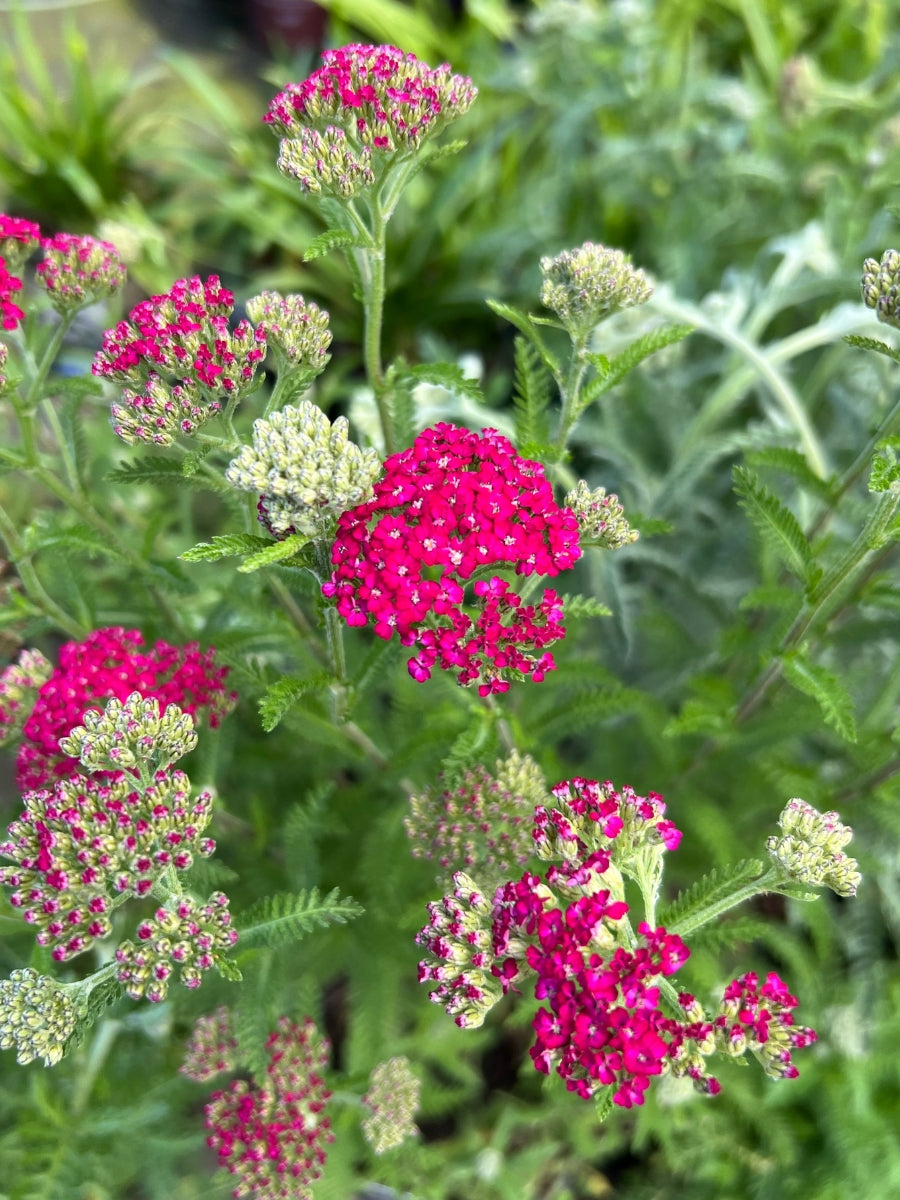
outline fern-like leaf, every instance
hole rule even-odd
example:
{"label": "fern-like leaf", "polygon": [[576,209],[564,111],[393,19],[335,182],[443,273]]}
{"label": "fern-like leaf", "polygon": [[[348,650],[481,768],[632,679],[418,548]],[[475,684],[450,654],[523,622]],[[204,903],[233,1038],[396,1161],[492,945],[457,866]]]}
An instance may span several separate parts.
{"label": "fern-like leaf", "polygon": [[782,656],[782,666],[785,679],[799,691],[815,700],[819,707],[827,724],[848,742],[855,742],[857,738],[853,701],[840,678],[825,668],[810,661],[802,650]]}
{"label": "fern-like leaf", "polygon": [[788,569],[803,582],[808,582],[813,574],[814,563],[811,547],[796,518],[762,482],[755,473],[738,465],[734,470],[735,490],[752,523],[764,540],[773,550]]}
{"label": "fern-like leaf", "polygon": [[255,945],[264,945],[274,949],[296,942],[315,930],[337,924],[344,924],[360,915],[365,910],[351,897],[342,897],[337,887],[323,897],[316,888],[297,893],[279,893],[258,901],[242,915],[237,924],[240,936],[239,946],[242,950]]}
{"label": "fern-like leaf", "polygon": [[452,393],[460,395],[480,403],[484,403],[484,395],[478,383],[466,375],[458,364],[445,362],[417,364],[406,368],[404,373],[417,383],[426,383],[443,388]]}
{"label": "fern-like leaf", "polygon": [[561,368],[558,360],[545,344],[532,318],[526,313],[510,305],[496,300],[489,299],[485,302],[491,310],[517,328],[534,346],[546,366],[556,379],[561,378]]}
{"label": "fern-like leaf", "polygon": [[805,455],[798,450],[788,447],[773,446],[750,451],[746,455],[746,462],[755,467],[765,467],[788,474],[807,490],[827,500],[833,497],[833,485],[831,481],[824,480],[811,469]]}
{"label": "fern-like leaf", "polygon": [[845,335],[843,339],[846,343],[854,347],[875,352],[890,358],[894,361],[900,363],[900,350],[893,347],[883,341],[859,335]]}
{"label": "fern-like leaf", "polygon": [[638,365],[653,354],[666,347],[682,340],[693,332],[694,326],[681,324],[662,326],[643,335],[637,339],[620,354],[610,359],[602,355],[588,354],[588,358],[598,371],[596,377],[582,390],[576,415],[580,415],[601,396],[617,385]]}
{"label": "fern-like leaf", "polygon": [[362,243],[358,237],[345,230],[334,228],[324,231],[313,238],[306,248],[303,254],[303,261],[308,262],[320,257],[336,249],[359,247]]}
{"label": "fern-like leaf", "polygon": [[612,610],[607,606],[592,597],[578,594],[574,595],[565,595],[561,597],[563,604],[566,619],[575,619],[589,617],[608,617],[613,615]]}
{"label": "fern-like leaf", "polygon": [[259,707],[262,727],[266,733],[274,730],[299,697],[304,694],[326,687],[332,680],[330,673],[322,671],[307,677],[284,676],[271,685],[259,702]]}
{"label": "fern-like leaf", "polygon": [[121,460],[120,465],[106,475],[106,481],[135,484],[169,482],[183,478],[182,463],[159,455],[145,455],[133,461]]}
{"label": "fern-like leaf", "polygon": [[184,561],[192,562],[207,561],[212,562],[228,556],[244,555],[258,551],[273,544],[270,539],[250,534],[235,533],[214,536],[211,542],[201,542],[181,554],[179,558]]}
{"label": "fern-like leaf", "polygon": [[730,907],[729,902],[737,891],[761,875],[763,870],[763,863],[756,859],[747,859],[725,868],[713,870],[698,880],[688,889],[680,893],[674,902],[666,907],[658,916],[658,923],[669,931],[684,937]]}
{"label": "fern-like leaf", "polygon": [[549,430],[547,411],[551,396],[551,380],[535,346],[523,336],[517,336],[514,343],[515,363],[515,388],[514,395],[516,444],[523,451],[525,447],[549,443]]}
{"label": "fern-like leaf", "polygon": [[311,540],[309,536],[295,533],[290,535],[282,540],[268,543],[265,547],[249,555],[237,568],[239,572],[244,573],[252,572],[270,564],[285,561],[296,556]]}

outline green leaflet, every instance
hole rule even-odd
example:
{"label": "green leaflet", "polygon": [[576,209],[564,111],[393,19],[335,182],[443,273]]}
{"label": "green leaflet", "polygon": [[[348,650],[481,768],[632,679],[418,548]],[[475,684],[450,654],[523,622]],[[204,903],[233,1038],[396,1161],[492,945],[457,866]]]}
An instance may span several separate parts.
{"label": "green leaflet", "polygon": [[224,557],[250,554],[267,548],[273,544],[270,539],[255,535],[237,533],[213,536],[212,541],[199,543],[179,556],[181,560],[190,562],[209,561],[217,561]]}
{"label": "green leaflet", "polygon": [[601,354],[587,354],[587,358],[596,368],[598,376],[582,389],[575,417],[580,416],[589,406],[619,383],[638,365],[657,351],[682,340],[694,331],[694,327],[686,324],[663,325],[639,337],[620,354],[611,359]]}
{"label": "green leaflet", "polygon": [[362,914],[363,908],[352,898],[341,896],[337,887],[323,897],[317,887],[297,893],[278,893],[258,901],[242,914],[237,923],[240,937],[239,946],[241,950],[263,945],[273,949],[288,945],[303,938],[313,931],[336,924],[343,924]]}
{"label": "green leaflet", "polygon": [[799,691],[815,700],[823,714],[825,721],[845,740],[855,742],[857,738],[853,701],[840,678],[825,668],[811,662],[804,651],[800,650],[783,656],[781,661],[785,679]]}
{"label": "green leaflet", "polygon": [[332,674],[324,671],[307,677],[287,676],[281,678],[271,685],[259,701],[259,708],[262,727],[267,732],[274,730],[299,697],[308,692],[323,689],[332,681]]}
{"label": "green leaflet", "polygon": [[735,466],[733,473],[736,492],[740,498],[740,504],[761,536],[792,574],[805,583],[810,582],[815,566],[811,547],[796,518],[769,489],[765,487],[755,473],[741,466]]}
{"label": "green leaflet", "polygon": [[303,261],[308,262],[320,257],[335,249],[359,247],[363,244],[358,237],[345,230],[334,228],[324,231],[313,238],[306,248],[303,254]]}
{"label": "green leaflet", "polygon": [[517,336],[514,343],[515,361],[515,388],[514,393],[516,444],[523,453],[528,446],[548,445],[550,438],[547,411],[551,397],[551,379],[542,363],[540,354],[532,342],[522,336]]}
{"label": "green leaflet", "polygon": [[740,888],[749,884],[763,873],[763,861],[756,859],[746,859],[732,865],[712,870],[698,880],[688,889],[680,893],[674,902],[664,908],[658,915],[658,924],[664,926],[671,933],[676,933],[684,937],[694,929],[700,927],[718,914],[717,910],[727,911],[728,903]]}

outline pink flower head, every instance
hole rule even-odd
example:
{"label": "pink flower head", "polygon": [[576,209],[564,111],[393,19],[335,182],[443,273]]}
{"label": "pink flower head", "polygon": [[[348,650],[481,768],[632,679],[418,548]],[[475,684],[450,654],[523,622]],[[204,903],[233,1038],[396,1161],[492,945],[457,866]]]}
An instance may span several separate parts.
{"label": "pink flower head", "polygon": [[334,1139],[324,1110],[330,1094],[321,1073],[327,1062],[328,1042],[317,1038],[315,1028],[309,1017],[300,1025],[283,1018],[266,1044],[270,1055],[264,1086],[258,1087],[239,1079],[226,1090],[215,1092],[205,1108],[206,1126],[210,1133],[206,1143],[216,1152],[219,1164],[238,1179],[234,1196],[253,1196],[255,1200],[310,1200],[312,1183],[319,1177],[326,1157],[325,1147]]}
{"label": "pink flower head", "polygon": [[214,650],[201,651],[195,642],[179,647],[160,640],[147,649],[140,631],[113,627],[94,631],[82,642],[68,642],[60,649],[57,667],[39,689],[34,707],[23,728],[23,741],[17,757],[17,781],[23,790],[38,788],[78,773],[78,761],[62,754],[58,742],[80,724],[87,709],[102,709],[104,702],[112,697],[124,702],[133,691],[159,700],[161,708],[172,702],[194,717],[205,712],[213,729],[233,707],[237,694],[226,689],[227,668],[216,666]]}
{"label": "pink flower head", "polygon": [[794,1024],[793,1011],[799,1003],[776,973],[769,973],[764,984],[760,987],[758,976],[751,971],[729,983],[724,992],[723,999],[713,1025],[718,1048],[733,1055],[740,1055],[749,1049],[763,1066],[767,1073],[777,1078],[795,1078],[799,1073],[791,1058],[791,1051],[814,1043],[818,1039],[815,1030]]}
{"label": "pink flower head", "polygon": [[[168,293],[153,297],[138,304],[124,321],[104,333],[102,345],[92,364],[92,373],[124,383],[182,385],[189,397],[197,390],[218,413],[222,399],[248,389],[265,352],[265,332],[242,319],[233,330],[228,323],[234,309],[234,293],[223,287],[216,275],[204,281],[196,276],[177,281]],[[193,427],[200,423],[196,402],[191,400]],[[129,404],[136,394],[129,391]]]}
{"label": "pink flower head", "polygon": [[109,243],[87,236],[59,233],[53,237],[43,239],[44,258],[36,268],[36,280],[47,292],[55,308],[61,312],[70,312],[109,296],[120,290],[124,283],[126,270],[115,247]]}
{"label": "pink flower head", "polygon": [[0,258],[5,259],[7,266],[14,271],[20,267],[40,241],[40,230],[37,224],[26,219],[0,213]]}
{"label": "pink flower head", "polygon": [[408,666],[413,679],[426,680],[434,667],[457,670],[461,686],[478,681],[481,694],[508,689],[510,676],[539,679],[555,665],[546,647],[563,636],[562,605],[554,591],[547,591],[537,605],[526,605],[498,575],[473,587],[482,609],[474,621],[463,609],[464,586],[475,572],[497,568],[514,569],[517,574],[553,575],[572,566],[580,555],[574,514],[556,503],[542,465],[520,458],[508,440],[489,428],[478,434],[444,422],[419,434],[412,447],[387,459],[373,499],[340,515],[332,553],[333,573],[322,594],[336,598],[338,612],[351,626],[373,621],[377,635],[389,639],[395,632],[403,644],[420,648]]}
{"label": "pink flower head", "polygon": [[0,326],[7,330],[14,330],[24,319],[25,313],[12,299],[13,294],[21,290],[23,281],[8,271],[5,259],[0,256]]}
{"label": "pink flower head", "polygon": [[273,99],[264,119],[281,138],[298,139],[306,128],[324,132],[328,126],[339,127],[358,144],[386,153],[417,144],[426,136],[433,136],[454,119],[466,112],[478,93],[468,77],[452,74],[447,63],[433,70],[412,55],[387,44],[380,46],[355,44],[323,52],[323,65],[302,83],[291,83]]}

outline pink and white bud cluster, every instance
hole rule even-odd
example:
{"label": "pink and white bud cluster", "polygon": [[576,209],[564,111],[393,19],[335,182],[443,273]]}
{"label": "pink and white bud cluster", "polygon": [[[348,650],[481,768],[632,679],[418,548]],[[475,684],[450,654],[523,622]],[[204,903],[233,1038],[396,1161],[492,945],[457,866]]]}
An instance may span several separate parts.
{"label": "pink and white bud cluster", "polygon": [[215,1092],[204,1109],[209,1147],[216,1151],[219,1164],[236,1177],[235,1198],[250,1197],[254,1200],[312,1200],[311,1185],[319,1178],[326,1158],[326,1146],[334,1140],[325,1108],[329,1095],[322,1073],[328,1062],[328,1041],[318,1037],[314,1023],[307,1017],[300,1025],[282,1017],[266,1045],[271,1055],[264,1084],[258,1087],[244,1080],[235,1081],[228,1089]]}
{"label": "pink and white bud cluster", "polygon": [[109,243],[87,236],[61,233],[41,240],[45,256],[35,269],[36,280],[46,291],[54,308],[62,314],[73,312],[114,294],[122,288],[125,280],[126,270],[116,248]]}
{"label": "pink and white bud cluster", "polygon": [[764,984],[760,987],[758,976],[751,971],[728,984],[718,1012],[713,1021],[716,1049],[738,1058],[749,1050],[762,1065],[767,1074],[776,1078],[795,1078],[799,1073],[791,1058],[791,1050],[808,1046],[817,1040],[817,1034],[810,1028],[794,1024],[793,1010],[799,1003],[776,973],[769,973]]}
{"label": "pink and white bud cluster", "polygon": [[68,642],[60,648],[57,666],[38,690],[37,699],[23,729],[23,742],[17,756],[17,780],[21,790],[37,789],[79,772],[79,760],[61,751],[58,743],[80,725],[88,709],[102,709],[110,697],[125,702],[134,691],[146,698],[154,697],[162,708],[173,703],[197,722],[204,716],[214,729],[233,708],[237,695],[226,687],[227,668],[216,665],[214,650],[201,651],[196,642],[177,647],[161,640],[146,648],[141,632],[112,626],[91,632],[82,642]]}
{"label": "pink and white bud cluster", "polygon": [[109,780],[76,776],[59,782],[51,790],[24,793],[24,812],[9,825],[7,839],[0,844],[0,854],[15,864],[0,868],[0,884],[14,888],[9,901],[37,931],[37,943],[51,948],[53,960],[63,962],[89,949],[95,940],[107,938],[112,931],[111,914],[126,898],[148,896],[155,882],[171,870],[182,872],[190,868],[196,854],[206,857],[213,853],[216,843],[202,835],[210,820],[213,798],[208,791],[191,800],[189,779],[182,771],[159,772],[151,787],[136,787],[132,776]]}
{"label": "pink and white bud cluster", "polygon": [[224,953],[236,944],[239,933],[232,927],[228,896],[221,892],[213,892],[204,904],[187,895],[171,900],[172,907],[158,907],[153,918],[142,921],[136,930],[137,944],[127,939],[118,946],[114,957],[119,965],[116,976],[130,998],[159,1002],[165,1000],[175,967],[179,969],[179,982],[189,988],[199,987],[204,973],[216,966]]}
{"label": "pink and white bud cluster", "polygon": [[541,770],[530,756],[513,751],[509,757],[496,763],[494,777],[482,766],[466,772],[458,788],[437,793],[433,788],[411,798],[409,815],[403,820],[406,832],[413,844],[412,857],[435,861],[444,871],[453,865],[476,870],[485,879],[507,878],[517,867],[524,866],[534,852],[531,830],[535,806],[548,792]]}
{"label": "pink and white bud cluster", "polygon": [[584,480],[579,480],[578,485],[565,496],[564,502],[575,514],[578,524],[581,547],[595,545],[605,549],[619,549],[636,541],[640,534],[631,528],[616,494],[608,494],[603,486],[593,491]]}
{"label": "pink and white bud cluster", "polygon": [[539,681],[556,665],[545,647],[564,636],[562,604],[554,591],[547,591],[538,605],[526,605],[497,574],[477,581],[472,588],[482,608],[474,621],[464,610],[464,588],[475,572],[509,568],[520,575],[554,575],[574,565],[580,555],[574,514],[557,504],[541,464],[519,458],[509,440],[490,428],[479,434],[443,422],[421,433],[410,448],[388,458],[373,499],[340,515],[331,560],[335,569],[322,594],[335,598],[339,614],[353,627],[374,619],[375,634],[388,640],[396,632],[402,644],[419,648],[407,666],[417,682],[429,679],[433,666],[457,671],[462,686],[478,682],[481,695],[508,690],[510,677]]}
{"label": "pink and white bud cluster", "polygon": [[249,317],[265,335],[267,344],[285,368],[305,367],[313,375],[320,373],[329,361],[328,349],[333,339],[329,327],[329,313],[299,294],[283,295],[276,291],[264,291],[246,301],[246,309]]}
{"label": "pink and white bud cluster", "polygon": [[10,272],[17,272],[40,242],[41,238],[40,228],[37,224],[26,219],[0,213],[0,257]]}
{"label": "pink and white bud cluster", "polygon": [[828,887],[841,897],[855,896],[862,878],[857,861],[842,851],[852,837],[852,829],[841,821],[838,813],[833,811],[822,813],[800,798],[790,799],[778,819],[782,834],[768,837],[766,845],[772,859],[794,879],[801,883]]}
{"label": "pink and white bud cluster", "polygon": [[232,1031],[230,1011],[221,1005],[215,1012],[198,1018],[185,1047],[185,1055],[179,1073],[197,1082],[205,1082],[219,1074],[234,1071],[237,1065],[238,1043]]}
{"label": "pink and white bud cluster", "polygon": [[86,772],[118,771],[145,772],[151,769],[158,771],[168,767],[195,748],[198,741],[193,719],[176,705],[170,703],[161,714],[159,703],[154,697],[145,699],[135,691],[122,703],[114,697],[108,701],[102,714],[92,710],[85,713],[82,725],[74,728],[66,738],[61,739],[60,748],[64,753],[76,758]]}
{"label": "pink and white bud cluster", "polygon": [[[16,662],[9,665],[0,672],[0,746],[5,745],[20,735],[23,726],[31,712],[40,688],[50,677],[53,671],[52,664],[37,650],[23,649]],[[4,348],[0,344],[0,357]]]}
{"label": "pink and white bud cluster", "polygon": [[[140,388],[123,391],[122,402],[111,407],[114,431],[127,442],[152,442],[166,445],[181,433],[192,433],[207,420],[219,413],[225,401],[245,394],[253,385],[255,373],[266,354],[265,334],[243,319],[232,329],[228,321],[234,310],[234,295],[213,275],[204,280],[197,276],[176,281],[168,293],[154,296],[133,308],[128,318],[106,332],[91,369],[94,374],[126,385],[139,384]],[[166,406],[161,388],[181,389]]]}
{"label": "pink and white bud cluster", "polygon": [[707,1072],[705,1060],[738,1023],[744,1042],[735,1036],[734,1047],[753,1049],[771,1074],[791,1075],[788,1047],[808,1044],[815,1035],[803,1028],[791,1042],[789,1009],[796,1003],[773,977],[757,997],[754,976],[747,975],[728,987],[719,1017],[709,1021],[693,996],[681,992],[672,1012],[660,1007],[664,980],[678,971],[690,955],[679,935],[641,923],[634,934],[626,920],[629,908],[622,895],[618,856],[621,837],[624,864],[647,847],[654,853],[677,846],[681,835],[664,816],[665,807],[657,794],[639,798],[634,790],[577,778],[552,788],[560,807],[535,810],[534,837],[539,855],[553,862],[543,878],[531,872],[499,886],[489,901],[470,877],[456,873],[454,893],[429,906],[429,922],[416,939],[431,955],[419,965],[419,980],[439,983],[429,998],[444,1005],[460,1026],[476,1026],[502,994],[533,976],[535,998],[544,1002],[533,1022],[535,1041],[530,1052],[537,1070],[560,1074],[569,1090],[586,1099],[609,1087],[615,1104],[625,1107],[640,1105],[652,1078],[667,1072],[691,1078],[700,1092],[717,1094],[720,1084]]}
{"label": "pink and white bud cluster", "polygon": [[298,179],[305,190],[347,196],[379,179],[392,157],[414,150],[468,110],[478,92],[468,77],[453,74],[447,63],[435,69],[393,46],[355,44],[323,52],[323,65],[301,83],[291,83],[273,99],[263,120],[283,139],[279,168]]}

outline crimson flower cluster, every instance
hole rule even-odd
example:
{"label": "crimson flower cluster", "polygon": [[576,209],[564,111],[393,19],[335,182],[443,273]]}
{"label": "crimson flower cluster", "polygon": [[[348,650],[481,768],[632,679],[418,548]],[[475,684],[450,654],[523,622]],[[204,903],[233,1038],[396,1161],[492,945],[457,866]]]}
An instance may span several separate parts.
{"label": "crimson flower cluster", "polygon": [[552,862],[543,877],[532,872],[500,885],[488,900],[474,880],[457,871],[451,894],[428,906],[429,920],[416,939],[430,954],[419,966],[419,981],[437,984],[431,995],[463,1027],[476,1027],[500,997],[526,979],[534,981],[534,997],[543,1003],[533,1021],[535,1040],[530,1053],[537,1071],[557,1071],[569,1090],[586,1099],[609,1087],[613,1103],[626,1108],[642,1104],[652,1078],[666,1073],[692,1079],[698,1090],[711,1095],[720,1091],[718,1081],[707,1072],[705,1058],[716,1050],[736,1057],[749,1048],[770,1074],[785,1077],[796,1075],[789,1052],[815,1040],[814,1031],[793,1026],[792,1009],[797,1003],[776,975],[758,990],[756,976],[748,974],[728,986],[716,1017],[709,1020],[692,994],[678,991],[667,981],[687,962],[690,951],[678,935],[642,922],[632,932],[619,867],[646,877],[667,849],[677,847],[681,834],[665,817],[665,805],[656,793],[643,798],[627,787],[617,791],[612,784],[574,778],[552,788],[557,808],[536,807],[533,836],[538,856]]}
{"label": "crimson flower cluster", "polygon": [[376,635],[388,639],[396,632],[403,645],[419,647],[408,669],[417,682],[429,679],[433,666],[457,671],[461,686],[478,681],[481,694],[508,690],[508,673],[540,681],[555,662],[545,647],[564,636],[562,603],[551,589],[537,605],[526,604],[499,575],[476,581],[473,590],[482,607],[475,621],[463,610],[465,584],[476,572],[513,568],[518,575],[554,575],[573,566],[580,555],[575,515],[557,504],[541,464],[519,458],[509,440],[490,428],[479,434],[443,422],[420,434],[410,448],[388,458],[373,499],[340,515],[331,559],[335,572],[322,589],[325,596],[336,598],[338,612],[349,625],[364,625],[372,617]]}
{"label": "crimson flower cluster", "polygon": [[433,70],[412,55],[392,46],[355,44],[323,52],[323,65],[301,83],[291,83],[273,99],[264,119],[281,137],[297,137],[303,128],[331,120],[349,126],[361,143],[390,152],[405,144],[415,145],[426,134],[466,111],[478,93],[469,78],[451,74],[449,64]]}
{"label": "crimson flower cluster", "polygon": [[161,708],[173,703],[193,717],[205,712],[213,729],[233,706],[237,695],[226,688],[227,667],[216,666],[214,650],[202,651],[196,643],[176,647],[162,640],[147,648],[139,631],[113,627],[94,631],[82,642],[67,642],[59,651],[58,666],[38,690],[36,702],[23,730],[23,741],[17,756],[17,780],[22,790],[37,789],[78,773],[78,760],[62,754],[58,742],[80,724],[87,709],[100,708],[110,697],[123,701],[133,692],[158,699]]}
{"label": "crimson flower cluster", "polygon": [[245,1080],[237,1080],[226,1090],[215,1091],[205,1109],[208,1145],[216,1152],[219,1164],[237,1177],[234,1197],[252,1196],[256,1200],[310,1200],[312,1184],[320,1175],[326,1156],[325,1147],[334,1139],[324,1108],[331,1094],[321,1074],[328,1062],[328,1041],[319,1038],[310,1017],[299,1024],[282,1017],[267,1042],[269,1057],[264,1086],[257,1087]]}
{"label": "crimson flower cluster", "polygon": [[[234,309],[234,294],[222,286],[215,274],[202,281],[199,276],[176,281],[170,291],[139,303],[126,319],[104,333],[101,349],[94,358],[92,373],[126,384],[139,383],[144,390],[124,389],[122,403],[113,407],[114,428],[126,441],[152,440],[156,425],[167,435],[173,414],[182,416],[183,432],[192,432],[205,420],[221,411],[223,401],[247,391],[266,352],[265,331],[242,319],[232,331],[228,323]],[[159,389],[172,386],[178,390],[168,409],[160,400]]]}
{"label": "crimson flower cluster", "polygon": [[8,271],[4,257],[0,257],[0,325],[7,330],[15,330],[24,318],[24,312],[13,299],[14,294],[20,291],[22,287],[22,280]]}
{"label": "crimson flower cluster", "polygon": [[39,225],[28,220],[0,213],[0,256],[11,271],[16,271],[38,244],[41,236]]}
{"label": "crimson flower cluster", "polygon": [[61,312],[67,312],[113,294],[124,285],[126,270],[115,247],[109,243],[87,236],[61,233],[41,240],[45,258],[37,266],[35,272],[38,283],[46,290],[54,306]]}

